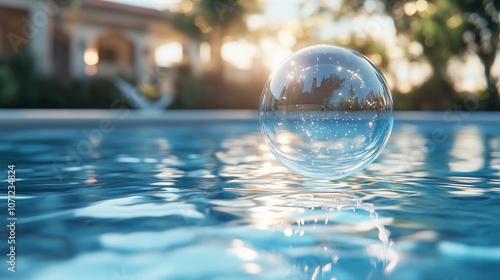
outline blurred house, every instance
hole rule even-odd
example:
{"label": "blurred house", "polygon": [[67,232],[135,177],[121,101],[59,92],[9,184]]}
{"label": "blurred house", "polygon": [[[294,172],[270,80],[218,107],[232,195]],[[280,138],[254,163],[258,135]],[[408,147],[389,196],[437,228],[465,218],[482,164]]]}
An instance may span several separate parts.
{"label": "blurred house", "polygon": [[188,56],[192,64],[197,65],[196,60],[199,56],[199,45],[189,41],[187,37],[173,29],[169,21],[169,12],[97,0],[72,1],[64,0],[51,1],[33,0],[0,0],[0,57],[7,57],[27,47],[34,56],[39,73],[48,76],[80,78],[89,76],[110,77],[120,76],[139,83],[144,83],[154,71],[155,66],[169,67],[186,60]]}

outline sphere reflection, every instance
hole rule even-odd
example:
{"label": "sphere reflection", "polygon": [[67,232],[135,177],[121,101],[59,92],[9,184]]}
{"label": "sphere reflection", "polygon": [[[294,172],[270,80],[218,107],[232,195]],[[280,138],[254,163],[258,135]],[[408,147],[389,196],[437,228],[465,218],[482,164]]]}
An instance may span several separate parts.
{"label": "sphere reflection", "polygon": [[356,173],[372,162],[380,153],[388,140],[393,124],[393,104],[391,94],[383,76],[375,66],[361,54],[353,50],[337,46],[317,45],[300,50],[285,60],[271,76],[263,89],[260,105],[260,124],[262,133],[275,157],[291,170],[303,176],[318,179],[339,179]]}

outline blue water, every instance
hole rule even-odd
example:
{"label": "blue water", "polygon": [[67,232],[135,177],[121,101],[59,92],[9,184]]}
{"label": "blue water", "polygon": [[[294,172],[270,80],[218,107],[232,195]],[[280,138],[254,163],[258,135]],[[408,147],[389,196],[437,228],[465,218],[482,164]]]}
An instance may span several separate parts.
{"label": "blue water", "polygon": [[238,121],[185,122],[144,125],[123,123],[110,131],[95,133],[98,124],[55,126],[24,125],[16,129],[12,123],[0,133],[1,172],[5,174],[0,211],[1,225],[7,223],[7,164],[16,164],[16,273],[7,270],[7,232],[5,224],[0,232],[0,279],[136,279],[467,279],[498,279],[500,272],[500,115],[495,114],[480,122],[470,115],[465,118],[428,120],[396,119],[394,129],[386,148],[375,162],[356,175],[339,181],[315,181],[294,175],[275,160],[258,133],[258,120]]}

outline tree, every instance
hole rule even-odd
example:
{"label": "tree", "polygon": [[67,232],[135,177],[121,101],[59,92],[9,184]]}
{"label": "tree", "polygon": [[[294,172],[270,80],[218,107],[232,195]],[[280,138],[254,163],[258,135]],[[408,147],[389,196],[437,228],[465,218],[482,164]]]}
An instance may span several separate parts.
{"label": "tree", "polygon": [[[224,80],[224,73],[225,69],[221,51],[225,37],[230,37],[230,40],[247,37],[250,34],[247,29],[246,16],[251,13],[258,11],[259,7],[257,0],[248,0],[235,2],[237,0],[181,0],[179,6],[178,10],[173,12],[171,19],[172,25],[178,30],[185,34],[195,42],[207,41],[210,45],[210,72],[206,74],[200,82],[203,83],[203,93],[198,94],[203,100],[208,100],[211,104],[205,106],[219,108],[223,107],[234,106],[241,103],[243,96],[249,96],[240,90],[237,99],[233,93],[235,85]],[[187,93],[192,86],[187,87],[178,87],[178,92],[185,94],[192,95]],[[189,71],[183,78],[187,81],[195,79]],[[184,96],[182,100],[188,100]],[[255,104],[259,100],[255,98]]]}
{"label": "tree", "polygon": [[222,75],[224,68],[224,64],[221,53],[224,36],[230,35],[233,37],[244,36],[247,32],[245,15],[260,10],[256,0],[248,1],[222,0],[182,0],[180,4],[181,9],[173,14],[172,19],[173,26],[191,38],[197,40],[205,40],[209,41],[211,49],[211,62],[214,73]]}
{"label": "tree", "polygon": [[500,5],[500,1],[484,0],[480,2],[469,0],[467,1],[459,1],[463,7],[465,26],[464,40],[467,45],[467,50],[476,53],[482,62],[487,83],[488,94],[487,98],[488,110],[500,109],[498,90],[496,87],[498,80],[492,74],[492,68],[499,45],[500,29],[499,31]]}
{"label": "tree", "polygon": [[498,12],[500,2],[491,0],[478,1],[466,0],[432,0],[428,1],[422,0],[406,0],[402,1],[390,1],[386,3],[386,9],[393,16],[398,33],[407,36],[412,40],[419,42],[423,47],[423,53],[433,70],[434,74],[419,93],[422,94],[441,91],[449,101],[453,98],[454,90],[446,75],[446,65],[450,58],[457,57],[469,52],[477,55],[483,64],[486,79],[488,83],[488,109],[492,110],[498,107],[498,92],[496,88],[496,80],[492,75],[491,71],[498,43],[499,33]]}

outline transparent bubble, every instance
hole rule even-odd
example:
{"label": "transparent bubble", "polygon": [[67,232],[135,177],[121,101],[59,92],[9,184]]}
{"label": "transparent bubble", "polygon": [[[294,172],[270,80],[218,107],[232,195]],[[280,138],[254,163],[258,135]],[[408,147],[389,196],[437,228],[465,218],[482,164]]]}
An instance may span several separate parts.
{"label": "transparent bubble", "polygon": [[266,142],[277,159],[294,172],[304,176],[316,179],[338,179],[354,174],[367,166],[380,154],[389,138],[393,123],[393,104],[391,94],[383,75],[368,59],[356,51],[343,47],[328,45],[317,45],[300,50],[289,57],[273,72],[263,90],[260,103],[260,127]]}

